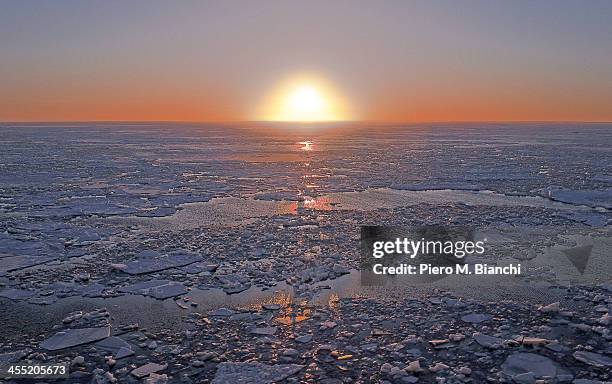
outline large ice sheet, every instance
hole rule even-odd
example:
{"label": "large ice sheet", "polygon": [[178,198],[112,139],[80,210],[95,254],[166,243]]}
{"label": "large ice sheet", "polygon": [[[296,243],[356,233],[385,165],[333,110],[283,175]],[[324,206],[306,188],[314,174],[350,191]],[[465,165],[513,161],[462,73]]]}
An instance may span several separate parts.
{"label": "large ice sheet", "polygon": [[304,368],[304,365],[294,364],[282,364],[270,365],[257,362],[224,362],[219,365],[212,384],[233,384],[238,383],[261,384],[269,384],[281,381],[298,372]]}
{"label": "large ice sheet", "polygon": [[58,332],[51,337],[43,341],[40,345],[41,348],[51,351],[63,349],[93,342],[109,337],[110,333],[110,327],[98,327],[92,328],[69,329]]}
{"label": "large ice sheet", "polygon": [[124,287],[119,288],[120,292],[144,295],[149,296],[159,299],[164,299],[181,295],[188,292],[186,288],[183,284],[177,282],[166,280],[152,280],[134,284]]}

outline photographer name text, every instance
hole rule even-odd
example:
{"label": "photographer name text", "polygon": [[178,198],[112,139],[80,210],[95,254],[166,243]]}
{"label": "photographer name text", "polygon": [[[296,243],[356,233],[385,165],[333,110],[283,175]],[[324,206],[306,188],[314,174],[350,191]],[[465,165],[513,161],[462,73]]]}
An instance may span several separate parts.
{"label": "photographer name text", "polygon": [[[483,263],[470,265],[466,264],[456,264],[453,266],[437,266],[430,264],[423,263],[418,265],[410,264],[400,264],[396,266],[385,266],[382,264],[374,264],[372,269],[374,274],[381,275],[449,275],[453,274],[460,275],[521,275],[521,264],[511,264],[504,266],[492,266]],[[472,266],[472,270],[470,270],[469,266]]]}

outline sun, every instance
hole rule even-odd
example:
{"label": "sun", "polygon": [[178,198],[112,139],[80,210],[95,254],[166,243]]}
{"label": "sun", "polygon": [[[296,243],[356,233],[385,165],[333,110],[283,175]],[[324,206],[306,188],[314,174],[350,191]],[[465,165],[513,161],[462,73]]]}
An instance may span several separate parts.
{"label": "sun", "polygon": [[327,106],[326,101],[313,86],[307,85],[303,85],[298,87],[288,95],[286,108],[288,113],[292,115],[298,116],[305,115],[302,117],[307,117],[311,115],[319,115]]}
{"label": "sun", "polygon": [[327,83],[319,79],[301,77],[303,78],[294,78],[285,82],[275,89],[266,100],[262,109],[258,115],[258,119],[270,121],[296,121],[307,122],[330,121],[348,120],[349,117],[343,102],[336,91]]}

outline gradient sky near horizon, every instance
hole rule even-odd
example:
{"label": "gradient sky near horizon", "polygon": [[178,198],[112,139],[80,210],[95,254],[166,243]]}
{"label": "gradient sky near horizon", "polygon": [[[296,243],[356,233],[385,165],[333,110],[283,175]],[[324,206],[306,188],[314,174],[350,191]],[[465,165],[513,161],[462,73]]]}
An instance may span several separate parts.
{"label": "gradient sky near horizon", "polygon": [[612,0],[412,1],[280,1],[67,1],[5,0],[0,3],[0,121],[139,120],[220,121],[252,120],[267,94],[284,79],[298,73],[315,73],[333,86],[349,105],[353,119],[388,121],[500,121],[505,120],[612,121]]}

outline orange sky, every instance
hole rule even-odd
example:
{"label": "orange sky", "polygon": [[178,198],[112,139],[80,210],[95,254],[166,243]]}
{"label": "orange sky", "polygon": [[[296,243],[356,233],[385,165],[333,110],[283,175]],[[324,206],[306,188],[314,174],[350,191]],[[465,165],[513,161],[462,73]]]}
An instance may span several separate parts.
{"label": "orange sky", "polygon": [[0,45],[3,49],[0,64],[0,121],[235,121],[259,119],[256,112],[283,79],[305,71],[325,79],[345,102],[354,120],[402,121],[612,121],[612,2],[507,2],[473,1],[466,4],[455,1],[372,2],[368,1],[307,2],[265,0],[256,4],[238,1],[173,3],[154,0],[140,3],[70,2],[7,1],[0,16]]}
{"label": "orange sky", "polygon": [[[224,89],[223,85],[198,88],[188,84],[166,84],[154,81],[139,83],[118,80],[114,82],[63,84],[43,86],[32,84],[27,87],[16,86],[14,92],[0,95],[0,120],[5,121],[181,121],[229,121],[254,120],[253,107],[264,102],[267,89],[262,91],[261,97],[254,97],[251,104],[238,90]],[[350,92],[341,92],[344,98],[355,112],[354,119],[384,121],[612,121],[610,97],[604,93],[596,95],[578,87],[574,90],[551,88],[517,84],[514,88],[510,87],[489,88],[489,84],[478,83],[445,85],[432,82],[433,86],[403,84],[375,89],[366,97],[355,97],[352,101]]]}

